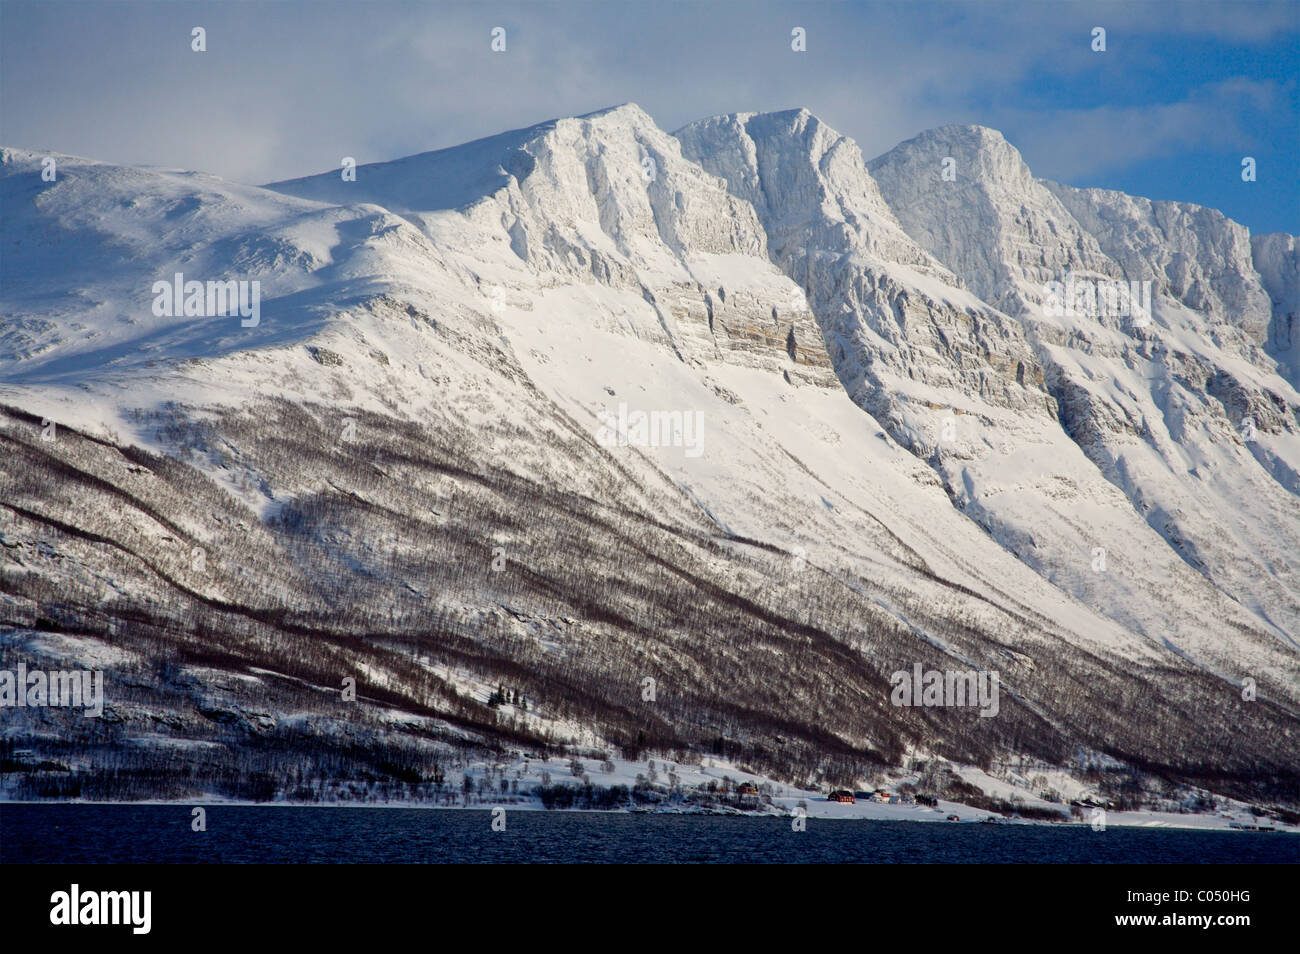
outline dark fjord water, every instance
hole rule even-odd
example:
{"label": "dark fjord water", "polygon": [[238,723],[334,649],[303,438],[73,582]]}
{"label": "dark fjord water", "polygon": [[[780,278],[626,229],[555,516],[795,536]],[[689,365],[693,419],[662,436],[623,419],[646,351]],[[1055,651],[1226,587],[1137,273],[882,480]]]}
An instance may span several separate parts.
{"label": "dark fjord water", "polygon": [[1289,834],[1110,828],[1096,833],[1087,826],[1038,826],[809,819],[806,832],[793,832],[788,819],[763,817],[645,815],[509,811],[506,832],[492,832],[490,811],[360,808],[217,806],[207,808],[207,832],[192,832],[190,806],[128,805],[0,805],[0,859],[5,862],[354,863],[742,862],[1007,863],[1038,862],[1103,863],[1300,862],[1300,836]]}

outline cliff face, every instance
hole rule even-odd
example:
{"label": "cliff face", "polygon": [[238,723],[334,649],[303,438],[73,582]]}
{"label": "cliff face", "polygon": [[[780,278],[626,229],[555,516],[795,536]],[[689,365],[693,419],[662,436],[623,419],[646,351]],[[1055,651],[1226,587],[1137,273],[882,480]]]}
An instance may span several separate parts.
{"label": "cliff face", "polygon": [[1252,261],[1271,300],[1272,313],[1267,344],[1268,351],[1279,362],[1279,371],[1293,386],[1300,387],[1300,251],[1296,237],[1282,233],[1268,234],[1251,238]]}
{"label": "cliff face", "polygon": [[[766,263],[766,236],[753,207],[728,193],[725,184],[682,157],[679,142],[658,128],[639,107],[629,104],[579,118],[565,119],[436,153],[360,168],[354,184],[331,174],[274,185],[279,192],[340,202],[363,198],[400,211],[442,245],[479,259],[484,244],[511,252],[531,282],[543,287],[595,285],[640,296],[653,308],[656,326],[635,331],[695,361],[723,358],[745,365],[791,372],[828,386],[834,383],[821,339],[799,291]],[[476,191],[429,187],[455,176],[480,185]],[[439,210],[462,208],[464,221],[449,227]]]}

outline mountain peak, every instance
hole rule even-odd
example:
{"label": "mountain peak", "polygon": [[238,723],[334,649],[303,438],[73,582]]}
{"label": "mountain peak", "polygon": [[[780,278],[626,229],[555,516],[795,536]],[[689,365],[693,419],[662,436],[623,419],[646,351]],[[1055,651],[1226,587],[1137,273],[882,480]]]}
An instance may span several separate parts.
{"label": "mountain peak", "polygon": [[711,128],[747,128],[752,124],[781,129],[788,132],[797,133],[809,130],[828,130],[837,138],[844,138],[813,113],[805,106],[771,111],[741,111],[733,113],[719,114],[687,124],[672,133],[679,138],[689,130]]}
{"label": "mountain peak", "polygon": [[630,102],[613,105],[574,117],[579,120],[592,120],[604,118],[625,118],[639,122],[654,124],[654,121],[645,110],[636,103]]}
{"label": "mountain peak", "polygon": [[937,148],[970,150],[988,148],[1008,147],[1016,151],[1002,132],[992,127],[976,124],[947,124],[925,130],[895,146],[890,152],[898,150],[914,151],[921,150],[932,150]]}
{"label": "mountain peak", "polygon": [[[720,116],[687,125],[674,134],[682,143],[683,154],[727,182],[730,192],[756,207],[767,230],[770,248],[779,259],[806,257],[809,249],[866,255],[930,271],[940,266],[906,235],[880,194],[857,144],[802,107],[774,112],[749,112]],[[945,279],[956,281],[945,269]]]}
{"label": "mountain peak", "polygon": [[885,198],[910,237],[959,275],[980,298],[1012,315],[1037,306],[1043,284],[1069,269],[1120,278],[1120,268],[1102,253],[1095,238],[1079,225],[1056,197],[1035,178],[1018,150],[997,130],[978,125],[951,125],[928,130],[871,161],[868,166]]}
{"label": "mountain peak", "polygon": [[810,121],[821,124],[821,120],[806,107],[797,107],[780,110],[757,111],[734,114],[746,120],[757,118],[788,121],[800,126],[805,125]]}
{"label": "mountain peak", "polygon": [[401,212],[430,212],[467,207],[530,175],[536,166],[538,155],[552,152],[559,142],[596,135],[625,136],[629,133],[636,139],[668,138],[642,108],[630,101],[578,116],[556,118],[443,149],[357,166],[355,181],[345,181],[335,171],[268,184],[269,189],[305,198],[341,204],[371,202]]}
{"label": "mountain peak", "polygon": [[923,138],[928,135],[939,137],[945,137],[956,140],[965,139],[981,142],[1001,143],[1007,141],[1003,133],[995,128],[979,124],[946,124],[922,133],[917,138]]}
{"label": "mountain peak", "polygon": [[873,175],[879,175],[878,171],[906,166],[917,172],[930,168],[938,170],[951,159],[948,168],[957,181],[972,179],[1013,189],[1027,188],[1032,182],[1034,177],[1019,151],[996,129],[979,125],[947,125],[926,130],[869,162]]}

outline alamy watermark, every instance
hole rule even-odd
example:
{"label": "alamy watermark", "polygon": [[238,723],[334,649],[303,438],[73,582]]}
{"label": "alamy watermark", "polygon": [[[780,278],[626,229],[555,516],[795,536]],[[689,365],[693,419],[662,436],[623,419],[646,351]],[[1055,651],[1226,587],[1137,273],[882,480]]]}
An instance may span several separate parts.
{"label": "alamy watermark", "polygon": [[57,926],[101,925],[118,925],[129,926],[134,934],[141,935],[151,933],[151,891],[106,891],[82,890],[80,884],[72,883],[68,891],[56,891],[51,896],[50,923]]}
{"label": "alamy watermark", "polygon": [[979,717],[994,717],[999,711],[1000,677],[998,671],[955,671],[923,670],[921,663],[916,663],[911,671],[897,671],[891,675],[891,701],[894,706],[953,707],[979,706]]}
{"label": "alamy watermark", "polygon": [[97,718],[103,715],[103,672],[82,670],[58,671],[28,670],[26,664],[19,662],[16,671],[0,670],[0,708],[47,707],[85,708],[84,718]]}
{"label": "alamy watermark", "polygon": [[1125,281],[1101,279],[1077,279],[1067,270],[1063,281],[1048,281],[1042,287],[1044,297],[1043,310],[1048,317],[1078,316],[1087,317],[1133,317],[1135,326],[1144,327],[1151,322],[1151,281]]}
{"label": "alamy watermark", "polygon": [[656,410],[630,410],[625,402],[620,402],[617,413],[601,410],[597,416],[601,423],[596,436],[601,447],[625,446],[664,447],[682,447],[687,457],[696,458],[703,453],[703,415],[702,411]]}
{"label": "alamy watermark", "polygon": [[257,327],[260,323],[260,280],[235,280],[202,282],[195,280],[186,281],[182,272],[176,272],[173,281],[156,281],[151,288],[154,296],[152,310],[155,317],[226,317],[241,316],[241,327]]}

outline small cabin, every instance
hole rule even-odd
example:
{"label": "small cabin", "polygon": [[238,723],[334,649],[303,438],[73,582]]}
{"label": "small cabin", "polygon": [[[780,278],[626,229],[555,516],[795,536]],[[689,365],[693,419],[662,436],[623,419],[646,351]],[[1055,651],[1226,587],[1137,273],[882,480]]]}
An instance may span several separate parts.
{"label": "small cabin", "polygon": [[838,802],[851,804],[855,804],[855,797],[853,792],[848,790],[833,790],[828,797],[828,801]]}
{"label": "small cabin", "polygon": [[760,793],[757,787],[753,782],[746,781],[738,785],[735,790],[736,794],[742,796],[756,796]]}

